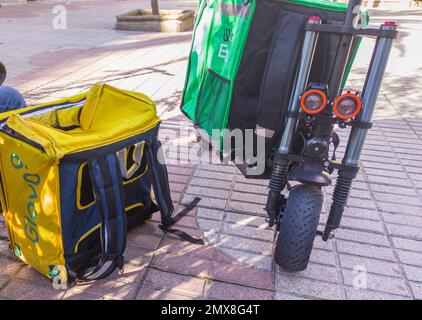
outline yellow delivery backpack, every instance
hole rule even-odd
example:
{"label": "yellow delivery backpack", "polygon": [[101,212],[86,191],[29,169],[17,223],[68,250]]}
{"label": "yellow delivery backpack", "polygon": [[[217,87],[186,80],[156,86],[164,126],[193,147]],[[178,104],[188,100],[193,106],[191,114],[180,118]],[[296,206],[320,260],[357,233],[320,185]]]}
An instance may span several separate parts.
{"label": "yellow delivery backpack", "polygon": [[[1,202],[12,249],[18,257],[52,280],[57,277],[72,284],[75,280],[90,280],[102,278],[110,274],[117,268],[122,268],[127,229],[149,218],[154,211],[160,210],[162,223],[161,228],[164,232],[173,232],[185,240],[201,244],[201,239],[195,239],[179,230],[169,228],[196,203],[192,204],[177,216],[172,218],[173,209],[166,170],[157,136],[159,123],[154,103],[143,94],[120,90],[104,84],[96,84],[88,92],[55,102],[1,114],[0,123]],[[151,186],[153,187],[156,204],[151,198]]]}

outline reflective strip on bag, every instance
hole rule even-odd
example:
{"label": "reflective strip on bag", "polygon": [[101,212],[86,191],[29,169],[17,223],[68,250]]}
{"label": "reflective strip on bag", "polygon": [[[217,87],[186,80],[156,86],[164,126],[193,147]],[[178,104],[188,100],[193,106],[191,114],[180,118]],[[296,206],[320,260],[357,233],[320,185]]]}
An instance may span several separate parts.
{"label": "reflective strip on bag", "polygon": [[249,5],[239,4],[221,3],[221,13],[225,15],[234,16],[243,18],[247,19],[250,15],[251,9]]}

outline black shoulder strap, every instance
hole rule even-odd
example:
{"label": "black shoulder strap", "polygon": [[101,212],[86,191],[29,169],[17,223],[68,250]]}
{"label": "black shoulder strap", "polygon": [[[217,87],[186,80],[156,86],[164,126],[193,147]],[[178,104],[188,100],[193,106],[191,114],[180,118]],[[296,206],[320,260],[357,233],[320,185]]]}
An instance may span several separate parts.
{"label": "black shoulder strap", "polygon": [[194,238],[183,231],[171,228],[174,224],[184,216],[196,206],[200,199],[198,197],[176,216],[172,217],[174,210],[172,202],[168,178],[168,174],[166,166],[164,162],[164,156],[161,149],[161,144],[158,139],[153,139],[146,142],[146,147],[148,165],[149,165],[152,183],[157,204],[160,210],[162,224],[160,227],[163,232],[171,233],[176,235],[183,240],[198,244],[204,244],[203,240]]}
{"label": "black shoulder strap", "polygon": [[123,269],[123,255],[126,245],[126,217],[124,205],[124,198],[123,187],[120,168],[116,154],[112,154],[97,159],[89,160],[88,165],[91,179],[101,218],[101,235],[102,253],[98,265],[90,270],[86,270],[82,278],[84,280],[92,280],[105,277],[110,274],[117,268]]}
{"label": "black shoulder strap", "polygon": [[300,15],[290,14],[280,11],[274,33],[260,91],[260,95],[258,108],[259,112],[258,117],[258,126],[276,132],[280,127],[282,117],[286,116],[288,103],[290,98],[290,93],[294,80],[294,76],[297,64],[300,45],[303,29],[296,19],[303,19]]}

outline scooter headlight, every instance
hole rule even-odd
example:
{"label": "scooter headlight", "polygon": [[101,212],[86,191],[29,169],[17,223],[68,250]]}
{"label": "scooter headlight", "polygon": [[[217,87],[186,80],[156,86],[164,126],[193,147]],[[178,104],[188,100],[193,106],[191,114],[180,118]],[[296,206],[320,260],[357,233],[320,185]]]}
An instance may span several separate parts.
{"label": "scooter headlight", "polygon": [[350,93],[346,93],[338,97],[335,101],[333,106],[333,110],[337,117],[341,119],[346,120],[354,118],[360,111],[362,107],[361,101],[359,97],[355,94]]}
{"label": "scooter headlight", "polygon": [[311,114],[316,114],[322,111],[325,107],[327,103],[327,99],[326,94],[322,91],[320,90],[312,89],[307,91],[302,95],[301,102],[300,100],[302,110],[306,113]]}

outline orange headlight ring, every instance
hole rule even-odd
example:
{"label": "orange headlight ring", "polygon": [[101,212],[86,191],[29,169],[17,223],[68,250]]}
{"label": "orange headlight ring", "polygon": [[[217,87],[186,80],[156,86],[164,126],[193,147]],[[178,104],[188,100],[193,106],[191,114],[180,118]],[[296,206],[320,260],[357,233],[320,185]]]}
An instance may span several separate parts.
{"label": "orange headlight ring", "polygon": [[[360,112],[362,108],[362,104],[361,100],[357,95],[350,93],[346,93],[344,94],[343,94],[336,99],[333,106],[333,111],[338,118],[345,120],[351,119],[355,117]],[[339,113],[338,110],[338,105],[344,98],[348,98],[347,97],[353,98],[357,103],[357,107],[354,113],[348,116],[345,116]]]}
{"label": "orange headlight ring", "polygon": [[[306,91],[302,96],[300,102],[301,107],[304,112],[308,114],[315,114],[319,113],[326,107],[327,103],[327,98],[326,94],[322,91],[317,89],[313,89]],[[322,98],[322,103],[321,107],[316,110],[314,110],[312,111],[307,109],[305,105],[305,100],[308,95],[313,94],[315,93],[319,94]]]}

